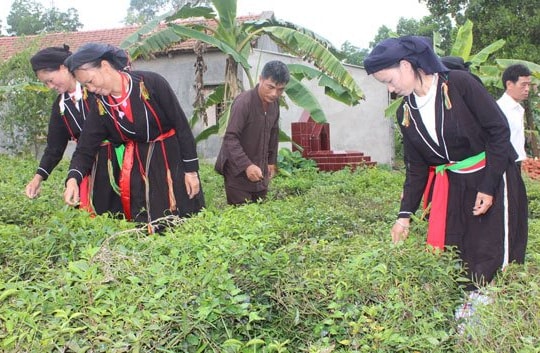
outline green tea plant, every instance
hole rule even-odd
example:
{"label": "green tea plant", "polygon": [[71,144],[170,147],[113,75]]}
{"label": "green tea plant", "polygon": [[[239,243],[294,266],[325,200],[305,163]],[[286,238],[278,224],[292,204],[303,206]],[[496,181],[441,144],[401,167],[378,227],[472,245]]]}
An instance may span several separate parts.
{"label": "green tea plant", "polygon": [[[463,275],[461,266],[452,250],[437,255],[425,250],[426,223],[417,219],[406,242],[398,245],[391,244],[389,231],[397,210],[404,176],[402,171],[376,167],[325,173],[310,169],[294,171],[294,177],[275,176],[267,201],[235,207],[226,205],[222,181],[210,165],[202,163],[201,177],[208,208],[191,218],[171,221],[171,225],[163,234],[149,236],[138,225],[106,215],[94,217],[63,205],[62,194],[67,165],[64,161],[44,184],[41,196],[33,201],[24,197],[24,185],[34,172],[35,160],[0,156],[0,227],[0,351],[8,353],[23,352],[226,352],[257,353],[275,352],[308,353],[369,352],[538,352],[540,312],[537,301],[540,279],[540,224],[535,212],[531,213],[529,247],[525,266],[510,265],[489,288],[495,302],[479,311],[478,325],[469,327],[466,336],[457,335],[453,309],[462,301],[461,279]],[[526,179],[529,194],[539,193],[540,183]]]}

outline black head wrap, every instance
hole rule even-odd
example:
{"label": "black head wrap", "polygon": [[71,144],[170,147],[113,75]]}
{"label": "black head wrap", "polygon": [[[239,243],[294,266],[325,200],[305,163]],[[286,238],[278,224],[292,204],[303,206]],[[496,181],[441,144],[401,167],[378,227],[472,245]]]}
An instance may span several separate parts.
{"label": "black head wrap", "polygon": [[465,62],[463,58],[458,56],[443,56],[445,57],[441,57],[441,60],[444,65],[449,69],[454,70],[460,70],[469,72],[475,79],[483,85],[483,83],[479,76],[471,72],[470,68],[471,62]]}
{"label": "black head wrap", "polygon": [[470,73],[470,69],[469,67],[471,63],[469,62],[465,62],[463,58],[458,56],[445,56],[441,58],[441,60],[446,67],[453,70],[458,70],[469,71]]}
{"label": "black head wrap", "polygon": [[65,64],[69,69],[72,72],[84,64],[96,62],[102,60],[106,60],[110,62],[112,66],[119,70],[125,70],[129,68],[129,58],[126,51],[108,44],[98,43],[87,43],[82,46],[65,61]]}
{"label": "black head wrap", "polygon": [[442,63],[439,57],[434,53],[430,38],[419,36],[405,36],[398,38],[389,38],[384,40],[377,44],[370,54],[364,59],[364,66],[368,74],[371,74],[390,67],[396,64],[401,60],[407,60],[416,68],[420,68],[427,74],[432,74],[438,72],[449,71]]}
{"label": "black head wrap", "polygon": [[30,59],[31,65],[34,72],[41,70],[58,70],[63,63],[71,54],[69,50],[69,46],[65,45],[62,47],[48,47],[43,49],[39,51],[34,55]]}

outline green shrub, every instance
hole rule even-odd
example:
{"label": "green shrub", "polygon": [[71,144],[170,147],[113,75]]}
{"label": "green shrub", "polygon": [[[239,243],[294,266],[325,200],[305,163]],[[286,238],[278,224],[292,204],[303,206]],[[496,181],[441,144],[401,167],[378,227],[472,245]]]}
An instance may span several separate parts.
{"label": "green shrub", "polygon": [[[33,201],[24,197],[24,186],[34,173],[36,161],[0,156],[0,164],[10,167],[0,169],[1,202],[0,211],[0,352],[310,352],[538,352],[540,312],[537,301],[540,279],[540,222],[531,218],[529,249],[525,266],[509,266],[497,279],[491,289],[496,302],[479,313],[480,326],[470,328],[466,337],[457,335],[453,312],[463,297],[459,285],[463,273],[454,253],[448,251],[438,255],[425,251],[425,222],[415,222],[408,240],[400,245],[391,245],[389,231],[397,211],[403,178],[402,172],[379,168],[361,168],[324,174],[310,169],[295,170],[290,177],[279,174],[272,182],[268,201],[236,207],[226,205],[222,181],[210,165],[202,164],[201,177],[208,207],[196,216],[176,223],[162,234],[149,236],[131,223],[105,216],[91,218],[84,212],[65,207],[62,203],[63,181],[67,167],[64,161],[45,184],[41,196]],[[537,193],[540,187],[536,182],[528,181],[528,193]]]}
{"label": "green shrub", "polygon": [[316,170],[317,166],[316,162],[313,160],[304,158],[299,151],[292,151],[286,148],[281,148],[278,152],[278,164],[279,170],[283,175],[290,176],[294,171],[299,170],[307,169]]}

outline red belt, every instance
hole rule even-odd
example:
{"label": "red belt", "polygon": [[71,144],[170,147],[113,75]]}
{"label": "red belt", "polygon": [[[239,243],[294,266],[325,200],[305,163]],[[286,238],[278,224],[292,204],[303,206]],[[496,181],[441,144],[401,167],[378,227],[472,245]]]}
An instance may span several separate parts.
{"label": "red belt", "polygon": [[90,198],[89,181],[89,177],[88,175],[84,177],[83,178],[79,187],[79,194],[80,200],[79,209],[83,209],[91,214],[95,213],[93,211]]}
{"label": "red belt", "polygon": [[429,213],[427,243],[435,248],[443,249],[445,245],[446,222],[448,201],[448,193],[449,187],[448,176],[445,170],[449,170],[460,173],[465,173],[474,172],[481,169],[485,166],[485,152],[481,153],[458,162],[445,164],[443,165],[430,167],[428,179],[424,193],[424,200],[423,207],[425,210],[428,206],[428,200],[432,182],[433,184],[433,191],[431,201],[431,207]]}
{"label": "red belt", "polygon": [[[126,219],[130,220],[132,219],[131,208],[131,173],[133,168],[137,147],[137,143],[132,140],[125,141],[125,149],[119,183],[120,189],[120,197]],[[175,130],[172,129],[167,132],[160,135],[149,143],[154,142],[162,141],[170,137],[175,135]],[[142,163],[137,153],[138,158],[143,179],[146,179],[146,174],[142,165]]]}

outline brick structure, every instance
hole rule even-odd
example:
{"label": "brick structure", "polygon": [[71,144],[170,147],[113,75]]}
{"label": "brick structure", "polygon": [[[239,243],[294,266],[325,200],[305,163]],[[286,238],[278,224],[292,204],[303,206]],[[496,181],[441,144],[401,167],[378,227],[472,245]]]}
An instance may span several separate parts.
{"label": "brick structure", "polygon": [[359,166],[371,166],[377,163],[370,160],[371,158],[358,151],[334,151],[330,149],[330,131],[328,123],[319,124],[315,122],[307,111],[304,112],[298,122],[293,122],[291,126],[293,145],[293,151],[299,150],[296,145],[303,147],[302,155],[304,158],[314,160],[317,164],[318,169],[322,171],[335,171],[340,170],[348,166],[353,169]]}

